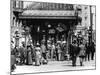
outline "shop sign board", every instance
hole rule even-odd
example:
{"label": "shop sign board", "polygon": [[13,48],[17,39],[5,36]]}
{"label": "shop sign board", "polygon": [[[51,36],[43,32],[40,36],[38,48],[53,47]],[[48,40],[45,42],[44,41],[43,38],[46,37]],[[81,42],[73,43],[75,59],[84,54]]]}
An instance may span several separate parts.
{"label": "shop sign board", "polygon": [[19,15],[26,16],[75,16],[75,11],[74,10],[72,11],[69,10],[67,11],[53,10],[54,11],[50,10],[49,11],[47,10],[26,10],[21,14]]}
{"label": "shop sign board", "polygon": [[49,34],[54,34],[55,32],[55,30],[54,29],[50,29],[49,32]]}
{"label": "shop sign board", "polygon": [[64,31],[65,30],[61,27],[57,27],[56,29],[60,32]]}
{"label": "shop sign board", "polygon": [[34,2],[30,5],[26,6],[26,9],[29,10],[74,10],[73,4],[66,4],[56,3],[42,2]]}

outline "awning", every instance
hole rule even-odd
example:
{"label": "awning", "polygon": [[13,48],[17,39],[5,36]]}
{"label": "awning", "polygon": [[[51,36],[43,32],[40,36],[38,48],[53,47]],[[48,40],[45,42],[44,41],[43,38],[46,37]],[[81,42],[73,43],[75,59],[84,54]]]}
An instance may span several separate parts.
{"label": "awning", "polygon": [[76,19],[75,13],[76,12],[72,10],[70,11],[67,10],[67,11],[51,10],[26,10],[24,11],[22,12],[24,13],[19,14],[19,18],[34,18],[32,19],[41,18],[39,19],[44,18],[45,19],[49,18],[54,19]]}
{"label": "awning", "polygon": [[41,16],[19,16],[20,19],[77,19],[77,17],[75,16],[68,17],[68,16],[57,17],[55,16],[56,17],[52,16],[45,16],[47,17]]}

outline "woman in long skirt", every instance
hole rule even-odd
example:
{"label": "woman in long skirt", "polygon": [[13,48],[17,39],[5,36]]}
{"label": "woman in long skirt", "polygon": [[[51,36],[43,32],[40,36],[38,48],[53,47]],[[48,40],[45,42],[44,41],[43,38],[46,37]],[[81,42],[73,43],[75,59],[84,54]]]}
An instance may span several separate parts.
{"label": "woman in long skirt", "polygon": [[83,66],[83,61],[85,57],[85,47],[82,41],[79,46],[80,48],[79,59],[80,57],[80,66]]}
{"label": "woman in long skirt", "polygon": [[35,64],[36,66],[40,66],[41,64],[41,54],[40,49],[41,51],[40,47],[36,47],[35,50],[36,50],[35,54],[36,52],[35,59]]}
{"label": "woman in long skirt", "polygon": [[57,56],[59,62],[61,59],[61,48],[60,44],[58,44],[57,49]]}
{"label": "woman in long skirt", "polygon": [[27,65],[32,65],[32,57],[31,50],[31,46],[27,46]]}

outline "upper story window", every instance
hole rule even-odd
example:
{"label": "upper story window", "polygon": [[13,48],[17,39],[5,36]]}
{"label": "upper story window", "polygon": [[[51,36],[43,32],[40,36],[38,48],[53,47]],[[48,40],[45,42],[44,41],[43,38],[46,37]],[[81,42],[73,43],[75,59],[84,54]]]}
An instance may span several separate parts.
{"label": "upper story window", "polygon": [[19,8],[19,1],[16,1],[16,8]]}
{"label": "upper story window", "polygon": [[15,0],[13,2],[13,8],[23,8],[23,1],[19,1]]}

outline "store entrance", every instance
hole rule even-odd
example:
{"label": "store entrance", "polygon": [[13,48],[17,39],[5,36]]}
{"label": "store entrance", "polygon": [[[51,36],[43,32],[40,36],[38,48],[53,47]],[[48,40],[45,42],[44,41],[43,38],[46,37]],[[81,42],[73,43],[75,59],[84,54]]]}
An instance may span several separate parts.
{"label": "store entrance", "polygon": [[43,41],[47,42],[48,40],[52,40],[50,41],[55,42],[63,40],[67,40],[68,34],[69,31],[71,27],[73,27],[76,23],[77,21],[74,19],[28,19],[26,20],[26,24],[29,28],[30,26],[30,32],[32,39],[32,40],[35,45],[38,41],[40,44],[42,40]]}

